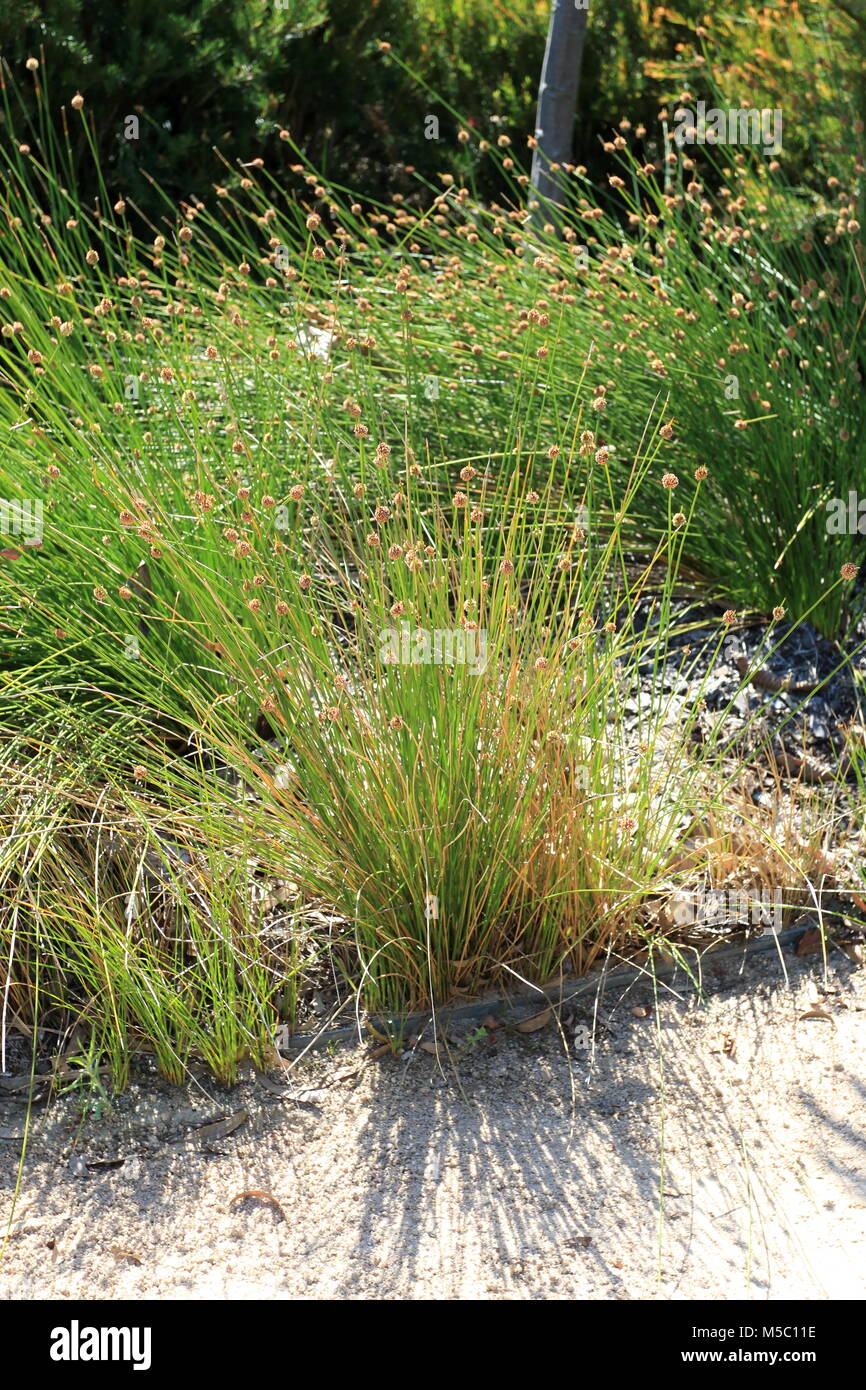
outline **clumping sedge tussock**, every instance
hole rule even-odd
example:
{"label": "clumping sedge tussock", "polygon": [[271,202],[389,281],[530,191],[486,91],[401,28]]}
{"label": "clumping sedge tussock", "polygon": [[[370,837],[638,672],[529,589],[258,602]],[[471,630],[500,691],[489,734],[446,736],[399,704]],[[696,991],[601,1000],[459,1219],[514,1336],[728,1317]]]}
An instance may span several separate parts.
{"label": "clumping sedge tussock", "polygon": [[[3,812],[16,829],[17,858],[0,846],[0,945],[15,1015],[36,1028],[36,971],[65,1028],[85,1019],[123,1084],[131,1048],[144,1041],[174,1080],[194,1053],[231,1081],[245,1057],[266,1066],[277,1026],[296,1024],[304,974],[323,958],[365,1008],[399,1011],[517,975],[540,982],[655,942],[659,902],[686,871],[676,861],[683,824],[732,825],[743,808],[733,789],[744,767],[723,732],[695,739],[711,657],[673,643],[680,581],[728,601],[709,648],[752,612],[811,619],[836,636],[856,614],[858,567],[816,528],[797,478],[843,497],[863,424],[859,224],[849,182],[793,236],[774,205],[789,192],[784,167],[755,166],[709,151],[648,163],[629,124],[610,142],[611,174],[598,198],[581,167],[566,168],[562,226],[542,243],[524,224],[526,194],[509,136],[458,135],[463,152],[494,162],[510,197],[484,206],[450,173],[430,200],[365,208],[301,163],[284,166],[286,197],[255,170],[226,171],[212,201],[142,236],[120,190],[110,188],[100,223],[28,131],[15,132],[11,108],[4,138],[11,226],[0,347],[3,497],[47,498],[42,554],[17,554],[0,572],[8,647],[1,691]],[[251,880],[296,884],[289,929],[277,937],[251,903]],[[154,861],[166,867],[161,895],[133,889]],[[680,662],[690,696],[675,703],[664,673]],[[311,903],[332,909],[327,933],[303,918]],[[33,208],[63,208],[48,226]]]}

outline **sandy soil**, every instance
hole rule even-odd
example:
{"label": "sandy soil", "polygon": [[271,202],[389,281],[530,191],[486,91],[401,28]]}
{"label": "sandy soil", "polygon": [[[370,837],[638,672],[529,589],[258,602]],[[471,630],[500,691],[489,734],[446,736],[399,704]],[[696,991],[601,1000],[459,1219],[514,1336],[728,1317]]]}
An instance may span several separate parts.
{"label": "sandy soil", "polygon": [[[582,1049],[591,1009],[558,1028],[454,1047],[451,1059],[422,1052],[370,1062],[359,1048],[306,1060],[291,1075],[294,1100],[252,1074],[229,1093],[201,1076],[180,1090],[144,1073],[103,1119],[82,1125],[71,1100],[34,1112],[18,1198],[12,1211],[18,1142],[1,1141],[0,1216],[14,1221],[0,1266],[0,1296],[16,1298],[512,1299],[863,1298],[866,1294],[866,974],[836,953],[825,972],[820,957],[755,957],[717,973],[710,999],[663,995],[656,1010],[645,986],[604,997],[592,1052]],[[248,1118],[229,1136],[201,1135],[193,1127],[243,1109]],[[15,1133],[26,1107],[5,1100],[0,1107],[0,1133]],[[801,1018],[818,1000],[823,1017]]]}

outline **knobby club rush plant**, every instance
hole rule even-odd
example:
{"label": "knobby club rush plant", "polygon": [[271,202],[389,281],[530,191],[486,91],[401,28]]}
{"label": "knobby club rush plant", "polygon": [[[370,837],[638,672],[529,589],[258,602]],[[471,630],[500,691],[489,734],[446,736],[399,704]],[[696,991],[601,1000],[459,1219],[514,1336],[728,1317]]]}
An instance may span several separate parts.
{"label": "knobby club rush plant", "polygon": [[[745,611],[765,627],[762,663],[807,620],[840,645],[840,667],[859,611],[850,537],[826,533],[823,498],[846,495],[861,412],[862,255],[853,184],[796,231],[773,213],[786,191],[783,163],[694,148],[623,125],[608,145],[614,172],[599,192],[580,167],[564,168],[556,224],[527,225],[526,192],[504,131],[490,142],[466,128],[463,144],[496,163],[509,198],[485,205],[450,174],[415,200],[365,206],[310,167],[284,131],[285,167],[228,166],[211,204],[169,204],[157,230],[104,183],[97,208],[77,201],[67,149],[49,123],[19,139],[7,88],[0,356],[3,514],[11,536],[2,566],[4,815],[10,827],[1,862],[5,1021],[32,1029],[50,1008],[68,1033],[82,1019],[121,1086],[134,1047],[146,1045],[176,1080],[194,1055],[230,1081],[246,1056],[266,1065],[279,1025],[298,1026],[311,982],[331,979],[336,1006],[357,994],[370,1010],[403,1010],[508,979],[539,981],[671,938],[665,903],[697,876],[740,871],[756,894],[781,887],[787,907],[799,904],[823,852],[820,817],[782,846],[740,794],[743,771],[763,747],[726,734],[726,715],[755,672],[749,670],[709,723],[704,694],[723,642]],[[689,646],[697,605],[719,600],[710,631]],[[77,95],[67,116],[89,130],[86,96]]]}

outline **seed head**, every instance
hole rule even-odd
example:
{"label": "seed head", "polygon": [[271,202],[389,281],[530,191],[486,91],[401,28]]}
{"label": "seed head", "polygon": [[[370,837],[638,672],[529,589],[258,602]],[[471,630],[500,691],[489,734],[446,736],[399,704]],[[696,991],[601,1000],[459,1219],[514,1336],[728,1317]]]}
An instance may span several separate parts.
{"label": "seed head", "polygon": [[842,578],[847,581],[853,580],[856,576],[858,572],[858,567],[852,563],[846,563],[842,565],[840,573]]}
{"label": "seed head", "polygon": [[677,487],[679,483],[677,475],[670,473],[666,473],[662,479],[662,486],[666,489],[673,489]]}

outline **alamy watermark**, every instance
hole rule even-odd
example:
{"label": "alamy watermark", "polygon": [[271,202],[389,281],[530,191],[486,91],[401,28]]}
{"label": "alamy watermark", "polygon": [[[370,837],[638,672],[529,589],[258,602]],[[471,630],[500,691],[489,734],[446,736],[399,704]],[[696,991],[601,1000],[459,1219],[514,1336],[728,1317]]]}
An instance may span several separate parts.
{"label": "alamy watermark", "polygon": [[782,147],[782,113],[780,109],[735,108],[726,110],[714,107],[708,109],[706,101],[698,101],[696,110],[681,106],[675,111],[673,137],[678,146],[697,144],[728,145],[745,144],[763,146],[766,154],[778,155]]}
{"label": "alamy watermark", "polygon": [[866,534],[866,498],[860,499],[855,490],[849,490],[847,499],[835,498],[828,499],[825,504],[827,510],[826,529],[827,534],[835,535],[844,534]]}
{"label": "alamy watermark", "polygon": [[422,628],[414,628],[405,621],[399,628],[384,628],[380,634],[380,659],[387,664],[412,665],[465,665],[474,674],[481,674],[487,667],[487,634],[485,629],[463,628],[429,630]]}
{"label": "alamy watermark", "polygon": [[149,1327],[109,1327],[81,1326],[77,1319],[72,1319],[69,1327],[58,1326],[51,1330],[50,1358],[56,1362],[85,1361],[91,1362],[122,1361],[131,1362],[135,1371],[148,1370],[151,1365],[151,1348],[152,1332]]}
{"label": "alamy watermark", "polygon": [[764,935],[778,934],[783,925],[783,900],[781,888],[770,889],[766,888],[756,889],[736,888],[732,889],[689,893],[678,898],[673,908],[674,918],[678,926],[752,922],[752,926],[762,926]]}
{"label": "alamy watermark", "polygon": [[43,502],[39,499],[10,500],[0,498],[0,534],[21,537],[26,546],[38,546],[42,543],[43,533]]}

